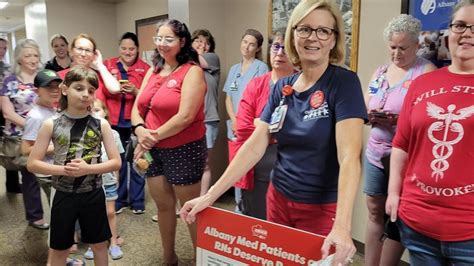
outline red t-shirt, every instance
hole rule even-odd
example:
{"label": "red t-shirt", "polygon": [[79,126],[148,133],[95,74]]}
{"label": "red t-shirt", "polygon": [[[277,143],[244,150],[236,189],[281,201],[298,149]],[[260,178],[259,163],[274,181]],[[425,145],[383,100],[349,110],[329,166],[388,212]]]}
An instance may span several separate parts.
{"label": "red t-shirt", "polygon": [[[122,96],[125,95],[125,102],[124,119],[129,120],[131,119],[131,112],[135,98],[135,96],[128,93],[124,94],[120,93],[116,94],[112,94],[103,86],[104,90],[99,94],[105,97],[100,99],[105,103],[109,112],[109,120],[112,125],[117,125],[119,121],[120,112],[122,103]],[[139,59],[134,65],[128,67],[127,70],[128,80],[134,85],[138,88],[140,88],[145,75],[150,67],[147,63]],[[112,58],[105,61],[104,60],[104,64],[109,71],[119,80],[123,79],[121,75],[117,63],[119,58]]]}
{"label": "red t-shirt", "polygon": [[[271,72],[269,72],[253,79],[249,82],[244,91],[243,95],[239,104],[238,111],[236,115],[236,135],[237,139],[235,142],[235,150],[229,150],[229,156],[231,161],[234,158],[237,152],[240,148],[251,135],[255,129],[254,120],[260,116],[268,100],[270,88]],[[239,180],[234,186],[244,189],[253,190],[254,184],[254,172],[252,168],[248,173]]]}
{"label": "red t-shirt", "polygon": [[[141,117],[145,119],[145,127],[151,129],[156,129],[163,125],[171,118],[178,113],[181,95],[181,87],[188,70],[194,65],[190,63],[186,63],[165,78],[156,73],[151,75],[146,86],[138,99],[138,107]],[[155,146],[161,148],[174,148],[203,138],[205,134],[204,117],[204,100],[192,123],[186,128],[177,134],[168,138],[162,140]],[[147,109],[150,105],[150,110]]]}
{"label": "red t-shirt", "polygon": [[410,87],[398,120],[397,131],[392,145],[408,153],[408,159],[404,176],[399,212],[400,218],[409,226],[419,232],[432,238],[444,241],[461,241],[474,239],[474,111],[474,74],[468,75],[462,75],[449,72],[447,67],[421,76],[415,80]]}

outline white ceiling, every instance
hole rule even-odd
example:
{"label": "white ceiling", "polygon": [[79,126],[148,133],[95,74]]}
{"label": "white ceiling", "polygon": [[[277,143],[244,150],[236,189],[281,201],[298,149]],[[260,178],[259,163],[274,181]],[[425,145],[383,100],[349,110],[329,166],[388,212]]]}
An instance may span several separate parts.
{"label": "white ceiling", "polygon": [[[0,9],[0,32],[9,32],[24,26],[24,7],[28,4],[35,1],[33,0],[0,0],[1,1],[5,1],[9,2],[8,6],[4,9]],[[126,0],[60,0],[63,1],[93,1],[97,2],[115,4],[128,1]],[[44,1],[53,2],[58,0],[46,0]]]}
{"label": "white ceiling", "polygon": [[4,9],[0,9],[0,32],[8,32],[16,28],[20,27],[24,25],[24,6],[32,2],[31,0],[0,0],[3,1],[7,1],[9,2],[8,6]]}

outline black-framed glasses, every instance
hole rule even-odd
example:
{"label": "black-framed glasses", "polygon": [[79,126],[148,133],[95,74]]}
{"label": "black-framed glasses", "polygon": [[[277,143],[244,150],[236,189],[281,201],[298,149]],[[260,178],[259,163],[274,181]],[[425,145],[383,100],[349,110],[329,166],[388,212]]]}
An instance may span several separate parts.
{"label": "black-framed glasses", "polygon": [[285,54],[285,46],[278,43],[275,43],[270,46],[271,51],[275,53],[278,53],[280,50],[281,48],[282,54]]}
{"label": "black-framed glasses", "polygon": [[338,34],[336,30],[328,27],[319,27],[315,29],[312,28],[308,26],[296,26],[292,28],[295,30],[296,34],[297,37],[305,39],[310,37],[313,31],[315,32],[318,39],[323,41],[328,40],[334,33]]}
{"label": "black-framed glasses", "polygon": [[473,33],[474,35],[474,24],[468,25],[469,24],[459,23],[453,23],[449,25],[449,26],[452,32],[460,34],[464,33],[468,28],[470,29],[471,33]]}

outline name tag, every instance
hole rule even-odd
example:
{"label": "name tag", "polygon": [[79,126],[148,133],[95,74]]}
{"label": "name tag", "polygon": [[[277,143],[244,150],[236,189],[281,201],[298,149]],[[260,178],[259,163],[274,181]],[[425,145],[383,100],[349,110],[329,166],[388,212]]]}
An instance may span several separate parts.
{"label": "name tag", "polygon": [[284,121],[286,116],[288,106],[286,105],[281,105],[277,107],[272,114],[269,129],[270,134],[271,133],[275,133],[280,131],[283,126]]}

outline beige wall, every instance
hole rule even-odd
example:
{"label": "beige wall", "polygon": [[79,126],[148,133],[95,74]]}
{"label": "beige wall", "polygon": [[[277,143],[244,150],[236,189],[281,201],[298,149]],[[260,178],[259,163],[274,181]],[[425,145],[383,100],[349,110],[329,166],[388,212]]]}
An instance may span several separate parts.
{"label": "beige wall", "polygon": [[[383,30],[391,18],[399,14],[401,5],[401,0],[364,0],[361,7],[360,22],[358,74],[365,94],[370,79],[377,66],[388,61],[387,45],[383,38]],[[364,242],[366,223],[367,225],[367,210],[365,200],[365,196],[362,192],[363,182],[362,178],[356,201],[356,205],[354,210],[353,237],[360,242]],[[365,138],[367,138],[369,129],[367,126],[365,129]]]}
{"label": "beige wall", "polygon": [[238,63],[241,59],[240,48],[240,42],[243,32],[248,28],[254,28],[262,32],[265,38],[265,44],[267,40],[267,11],[270,0],[241,0],[237,1],[231,0],[194,0],[190,2],[189,20],[190,30],[192,31],[199,28],[206,28],[211,31],[216,40],[216,52],[219,56],[221,61],[221,74],[219,94],[219,110],[221,121],[219,129],[219,135],[214,149],[211,155],[212,160],[211,164],[213,179],[214,181],[222,174],[226,167],[228,162],[225,121],[227,117],[224,104],[225,94],[221,91],[227,76],[228,71],[232,65]]}
{"label": "beige wall", "polygon": [[[378,66],[389,61],[387,44],[383,39],[383,30],[391,19],[400,13],[401,7],[401,0],[363,0],[361,4],[359,46],[358,75],[361,81],[365,94],[372,74]],[[361,242],[364,242],[366,227],[368,219],[368,215],[365,198],[365,194],[362,193],[364,178],[364,173],[363,173],[357,196],[354,210],[353,229],[353,238]],[[364,143],[368,136],[369,128],[366,126]],[[407,253],[402,260],[408,261]]]}
{"label": "beige wall", "polygon": [[[117,34],[115,5],[113,4],[92,2],[76,1],[46,0],[48,32],[50,36],[54,34],[60,33],[66,36],[70,42],[74,37],[80,33],[89,33],[96,41],[99,49],[105,58],[116,55],[118,35]],[[54,55],[52,51],[49,54]]]}
{"label": "beige wall", "polygon": [[168,0],[130,0],[116,5],[115,9],[116,11],[115,15],[116,25],[116,39],[118,40],[122,34],[128,31],[131,32],[135,32],[135,21],[138,20],[156,16],[163,15],[168,13]]}

